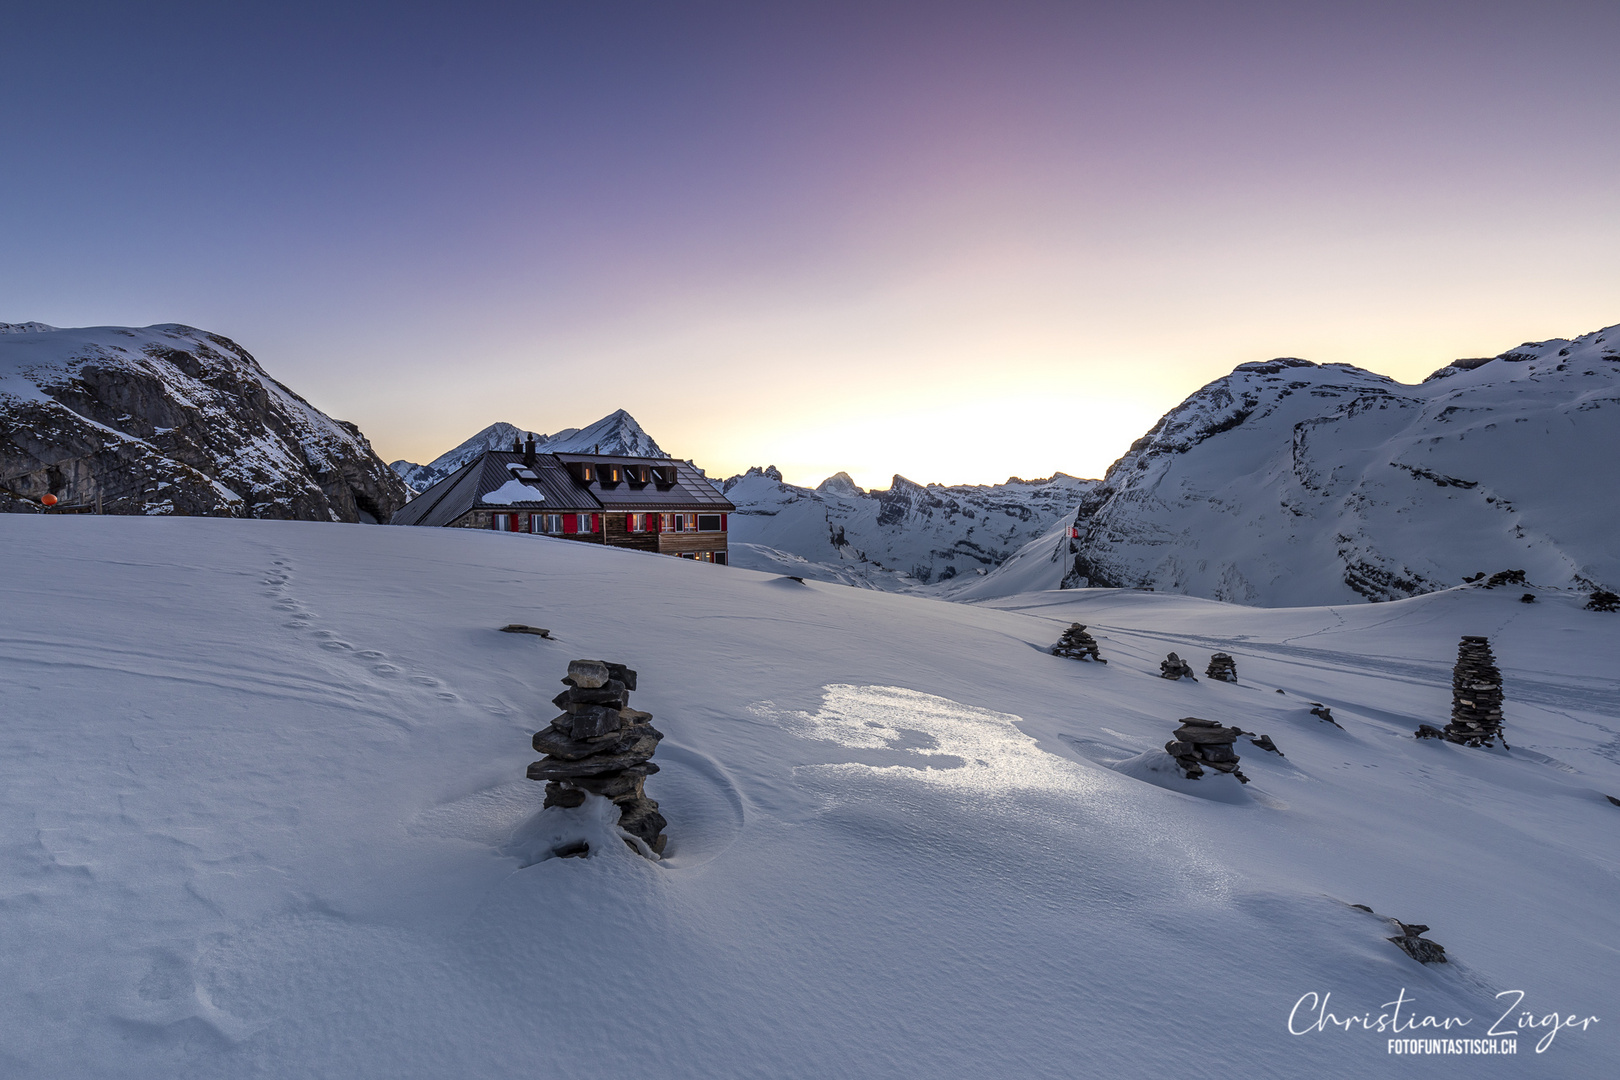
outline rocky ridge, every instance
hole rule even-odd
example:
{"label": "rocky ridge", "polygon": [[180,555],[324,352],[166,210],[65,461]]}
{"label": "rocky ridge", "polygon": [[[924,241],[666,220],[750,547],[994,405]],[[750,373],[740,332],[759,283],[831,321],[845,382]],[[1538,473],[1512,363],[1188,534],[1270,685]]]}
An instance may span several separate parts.
{"label": "rocky ridge", "polygon": [[405,484],[379,460],[356,425],[332,419],[266,373],[247,351],[228,338],[179,324],[59,329],[38,323],[0,324],[0,512],[37,512],[43,495],[54,495],[62,506],[93,508],[109,514],[166,514],[341,521],[384,521],[406,501]]}

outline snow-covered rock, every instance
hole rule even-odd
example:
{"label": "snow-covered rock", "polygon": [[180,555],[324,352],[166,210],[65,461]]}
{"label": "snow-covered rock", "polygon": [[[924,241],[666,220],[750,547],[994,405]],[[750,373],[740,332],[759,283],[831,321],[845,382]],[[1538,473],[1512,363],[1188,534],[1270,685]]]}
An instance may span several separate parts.
{"label": "snow-covered rock", "polygon": [[532,436],[547,453],[590,453],[650,457],[669,457],[626,410],[618,410],[583,429],[569,428],[550,435],[540,434],[501,421],[491,425],[426,465],[420,465],[402,459],[391,463],[390,467],[416,492],[420,492],[489,450],[508,450]]}
{"label": "snow-covered rock", "polygon": [[887,490],[864,491],[845,473],[834,474],[813,490],[786,483],[772,465],[728,478],[722,487],[737,508],[730,520],[731,559],[734,565],[894,591],[910,591],[968,577],[977,579],[1070,513],[1083,494],[1098,482],[1061,474],[1031,482],[1012,477],[1004,485],[921,485],[896,474]]}
{"label": "snow-covered rock", "polygon": [[55,495],[63,505],[99,505],[105,513],[234,516],[343,521],[386,521],[406,500],[405,486],[377,457],[357,426],[330,418],[266,373],[248,352],[224,337],[181,325],[58,329],[38,323],[0,324],[0,511],[32,511],[45,493]]}
{"label": "snow-covered rock", "polygon": [[1245,364],[1193,394],[1136,443],[1084,497],[1070,525],[1077,537],[1057,531],[1003,570],[1021,573],[1016,583],[986,582],[981,593],[1025,591],[1044,575],[1046,586],[1134,586],[1260,605],[1291,605],[1411,596],[1456,584],[1472,573],[1524,568],[1533,584],[1589,587],[1620,582],[1620,488],[1612,469],[1620,456],[1620,326],[1576,338],[1527,343],[1496,358],[1455,362],[1416,387],[1352,366],[1287,359]]}

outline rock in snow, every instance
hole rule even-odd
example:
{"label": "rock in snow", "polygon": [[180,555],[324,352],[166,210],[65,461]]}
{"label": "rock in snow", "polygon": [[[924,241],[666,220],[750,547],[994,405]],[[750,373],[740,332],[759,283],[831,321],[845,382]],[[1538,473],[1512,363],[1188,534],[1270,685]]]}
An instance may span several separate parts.
{"label": "rock in snow", "polygon": [[406,486],[378,459],[357,426],[330,418],[264,372],[251,355],[227,338],[178,324],[65,329],[28,323],[0,325],[0,484],[0,511],[33,511],[44,494],[54,494],[63,505],[97,506],[110,514],[164,514],[342,521],[385,521],[406,501]]}

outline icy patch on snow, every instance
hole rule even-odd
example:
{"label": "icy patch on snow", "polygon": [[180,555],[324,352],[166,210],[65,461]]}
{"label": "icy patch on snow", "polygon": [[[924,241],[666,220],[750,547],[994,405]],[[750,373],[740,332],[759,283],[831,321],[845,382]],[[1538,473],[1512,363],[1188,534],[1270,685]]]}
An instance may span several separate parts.
{"label": "icy patch on snow", "polygon": [[767,701],[752,707],[756,715],[777,720],[798,736],[852,748],[893,750],[927,760],[915,764],[875,765],[846,763],[817,766],[813,768],[912,780],[994,796],[1016,791],[1038,791],[1079,794],[1094,791],[1096,783],[1082,766],[1044,751],[1015,725],[1022,717],[965,705],[945,698],[898,687],[833,684],[823,688],[824,699],[818,712],[781,711]]}

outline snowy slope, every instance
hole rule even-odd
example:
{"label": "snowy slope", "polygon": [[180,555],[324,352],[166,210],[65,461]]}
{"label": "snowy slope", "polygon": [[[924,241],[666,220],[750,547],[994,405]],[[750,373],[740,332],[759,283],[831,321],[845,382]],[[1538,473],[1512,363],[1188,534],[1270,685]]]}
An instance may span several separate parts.
{"label": "snowy slope", "polygon": [[503,422],[492,424],[427,465],[418,465],[402,459],[389,465],[416,492],[422,491],[488,450],[510,450],[516,441],[522,441],[531,436],[536,438],[537,446],[549,452],[586,453],[655,457],[668,457],[627,411],[620,409],[583,429],[569,428],[548,436],[525,430]]}
{"label": "snowy slope", "polygon": [[[1072,590],[964,606],[521,535],[257,521],[14,516],[0,520],[0,545],[30,572],[9,579],[0,627],[0,941],[7,943],[0,1072],[15,1077],[959,1077],[1609,1077],[1619,1053],[1612,926],[1620,784],[1620,617],[1583,612],[1570,594],[1458,590],[1380,605],[1270,611],[1160,594]],[[644,862],[582,811],[539,811],[540,787],[521,778],[568,659],[620,659],[641,670],[635,701],[666,733],[648,789],[670,821],[668,859]],[[1534,1053],[1541,1030],[1522,1032],[1514,1058],[1391,1057],[1379,1032],[1287,1029],[1302,996],[1329,993],[1335,1014],[1376,1016],[1404,990],[1407,1015],[1463,1016],[1480,1037],[1501,1010],[1497,993],[1523,990],[1526,1009],[1602,1018]],[[1443,720],[1457,635],[1489,633],[1505,668],[1510,752],[1412,740],[1417,722]],[[1154,770],[1156,749],[1186,714],[1271,734],[1287,758],[1240,746],[1251,783],[1177,780]],[[1201,662],[1216,647],[1236,655],[1240,684],[1166,682],[1153,674],[1170,648]],[[1356,905],[1429,926],[1453,963],[1422,968],[1385,940],[1394,930]],[[1042,651],[1072,619],[1090,623],[1109,665],[1059,660]],[[605,840],[591,859],[543,859],[547,832]],[[550,627],[557,640],[495,632],[512,620]],[[1308,715],[1311,700],[1331,704],[1342,730]]]}
{"label": "snowy slope", "polygon": [[[1620,326],[1575,339],[1529,343],[1492,360],[1458,362],[1415,387],[1349,365],[1317,365],[1290,359],[1244,365],[1189,397],[1111,467],[1103,483],[1087,494],[1075,517],[1079,539],[1053,538],[1064,566],[1063,585],[1136,586],[1264,605],[1380,600],[1429,592],[1475,573],[1521,568],[1540,584],[1614,588],[1620,581],[1620,489],[1610,465],[1620,457]],[[1022,578],[1004,591],[1030,587]]]}
{"label": "snowy slope", "polygon": [[723,489],[738,509],[730,518],[730,546],[733,565],[891,591],[912,591],[984,574],[1061,518],[1066,521],[1082,494],[1097,483],[1061,474],[1031,482],[1013,478],[1003,485],[920,485],[896,474],[888,490],[863,491],[844,473],[835,474],[814,490],[785,483],[773,466],[728,478]]}
{"label": "snowy slope", "polygon": [[37,510],[37,500],[49,492],[65,504],[100,505],[106,513],[193,514],[348,521],[385,520],[405,502],[405,487],[380,461],[356,426],[327,416],[265,373],[251,355],[229,339],[182,325],[59,329],[36,323],[0,324],[0,510]]}

